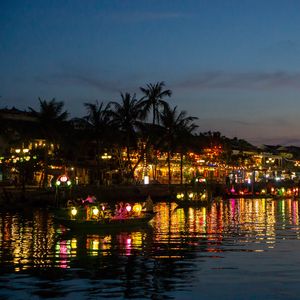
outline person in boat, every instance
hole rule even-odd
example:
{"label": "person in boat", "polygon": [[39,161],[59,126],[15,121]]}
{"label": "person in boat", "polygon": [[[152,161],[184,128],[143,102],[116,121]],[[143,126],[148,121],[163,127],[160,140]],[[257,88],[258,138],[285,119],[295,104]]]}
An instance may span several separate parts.
{"label": "person in boat", "polygon": [[153,203],[152,199],[150,195],[148,195],[145,202],[144,201],[143,210],[144,211],[147,213],[153,213]]}
{"label": "person in boat", "polygon": [[122,219],[126,218],[127,214],[127,211],[125,206],[123,202],[119,202],[121,203],[115,205],[115,212],[114,216],[117,218],[121,218]]}
{"label": "person in boat", "polygon": [[89,196],[84,200],[84,204],[94,204],[96,201],[96,197],[91,195],[87,195]]}

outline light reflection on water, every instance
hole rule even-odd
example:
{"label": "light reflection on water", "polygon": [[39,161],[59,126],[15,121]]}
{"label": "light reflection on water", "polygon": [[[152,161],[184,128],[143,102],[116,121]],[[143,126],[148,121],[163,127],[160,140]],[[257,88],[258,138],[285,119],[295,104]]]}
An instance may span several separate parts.
{"label": "light reflection on water", "polygon": [[[293,200],[247,199],[231,199],[224,201],[215,201],[209,208],[178,208],[175,203],[157,203],[155,207],[156,215],[150,225],[145,228],[128,231],[93,233],[84,233],[68,232],[54,224],[50,212],[39,210],[29,213],[18,213],[4,212],[0,213],[0,297],[7,299],[37,299],[41,298],[72,299],[97,299],[106,297],[119,298],[182,298],[197,299],[200,292],[204,299],[232,296],[232,292],[226,291],[227,287],[256,281],[261,277],[271,288],[279,273],[273,272],[276,267],[286,275],[281,280],[295,280],[300,274],[298,252],[300,248],[299,211],[298,201]],[[244,299],[272,298],[281,299],[281,294],[266,293],[267,289],[249,289],[248,297],[241,294],[243,289],[238,288],[235,292]],[[220,286],[226,287],[221,295],[212,286],[217,279]],[[295,285],[284,298],[297,299]],[[229,278],[233,278],[234,282],[227,282]],[[286,261],[282,261],[283,255]]]}

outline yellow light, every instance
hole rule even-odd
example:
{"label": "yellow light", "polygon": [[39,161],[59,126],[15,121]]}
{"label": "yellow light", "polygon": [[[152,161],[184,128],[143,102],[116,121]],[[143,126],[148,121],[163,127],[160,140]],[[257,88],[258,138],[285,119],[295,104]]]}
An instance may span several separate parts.
{"label": "yellow light", "polygon": [[142,209],[142,205],[138,203],[135,203],[133,207],[133,211],[138,214],[140,213]]}
{"label": "yellow light", "polygon": [[29,149],[25,148],[21,151],[24,153],[28,153],[29,151]]}
{"label": "yellow light", "polygon": [[261,191],[261,194],[265,194],[266,192],[265,188],[264,190],[263,188]]}
{"label": "yellow light", "polygon": [[111,159],[112,157],[113,156],[106,154],[108,153],[103,153],[105,154],[100,157],[105,160],[106,159]]}
{"label": "yellow light", "polygon": [[189,198],[193,198],[193,193],[190,193],[189,196]]}
{"label": "yellow light", "polygon": [[73,208],[72,206],[71,211],[72,216],[75,216],[77,214],[77,210],[74,206]]}
{"label": "yellow light", "polygon": [[93,207],[92,211],[93,215],[98,215],[99,213],[99,209],[97,207]]}
{"label": "yellow light", "polygon": [[21,150],[19,149],[15,149],[16,154],[17,153],[20,153]]}

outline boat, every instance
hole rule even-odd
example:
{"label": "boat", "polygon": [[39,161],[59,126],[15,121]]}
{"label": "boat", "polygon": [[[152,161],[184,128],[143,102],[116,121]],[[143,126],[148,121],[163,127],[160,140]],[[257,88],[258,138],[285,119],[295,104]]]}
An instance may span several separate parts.
{"label": "boat", "polygon": [[95,231],[108,230],[118,230],[122,229],[126,230],[132,228],[147,226],[150,220],[154,218],[155,214],[154,212],[141,211],[141,205],[135,210],[129,210],[129,206],[124,207],[125,210],[128,209],[128,211],[126,211],[122,214],[117,214],[111,215],[111,213],[105,211],[105,207],[98,205],[89,205],[84,207],[71,207],[57,210],[53,215],[54,220],[61,225],[70,229],[75,230],[91,230]]}

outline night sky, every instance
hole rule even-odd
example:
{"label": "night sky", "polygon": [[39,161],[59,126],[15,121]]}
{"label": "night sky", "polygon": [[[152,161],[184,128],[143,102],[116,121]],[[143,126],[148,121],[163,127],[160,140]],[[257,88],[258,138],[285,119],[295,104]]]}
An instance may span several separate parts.
{"label": "night sky", "polygon": [[85,116],[84,102],[105,101],[119,101],[121,92],[136,92],[140,97],[139,86],[163,80],[173,93],[170,104],[198,118],[199,131],[219,131],[225,136],[243,138],[257,145],[264,144],[300,145],[300,0],[221,1],[131,0],[81,0],[50,0],[27,1],[1,0],[0,8],[0,107],[26,109],[30,106],[38,109],[38,97],[49,100],[53,98],[63,102],[73,118]]}

